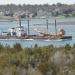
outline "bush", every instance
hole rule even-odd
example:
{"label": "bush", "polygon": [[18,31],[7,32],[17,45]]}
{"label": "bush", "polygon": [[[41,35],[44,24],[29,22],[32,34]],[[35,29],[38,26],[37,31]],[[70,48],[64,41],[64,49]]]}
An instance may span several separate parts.
{"label": "bush", "polygon": [[66,44],[65,48],[67,51],[71,50],[71,46],[68,44]]}
{"label": "bush", "polygon": [[12,47],[17,51],[21,51],[22,49],[21,45],[19,44],[21,43],[17,43]]}

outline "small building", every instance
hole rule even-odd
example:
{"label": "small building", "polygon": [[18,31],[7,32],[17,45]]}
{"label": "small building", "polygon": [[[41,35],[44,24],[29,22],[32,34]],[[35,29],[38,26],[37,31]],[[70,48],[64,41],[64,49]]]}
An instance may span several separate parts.
{"label": "small building", "polygon": [[4,16],[4,12],[0,11],[0,16]]}
{"label": "small building", "polygon": [[39,18],[43,17],[41,18],[45,17],[44,18],[52,16],[52,14],[53,13],[42,10],[38,10],[37,13],[37,17],[41,17]]}

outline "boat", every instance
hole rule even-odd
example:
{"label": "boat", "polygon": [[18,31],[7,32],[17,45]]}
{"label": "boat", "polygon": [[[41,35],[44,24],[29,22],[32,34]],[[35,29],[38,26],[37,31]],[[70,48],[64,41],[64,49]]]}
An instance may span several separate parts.
{"label": "boat", "polygon": [[[14,28],[11,28],[10,27],[9,32],[3,33],[3,31],[1,36],[0,34],[0,39],[12,39],[12,38],[16,39],[20,39],[33,40],[44,40],[51,39],[49,40],[58,39],[72,39],[72,36],[66,36],[65,34],[65,30],[63,29],[57,30],[56,18],[55,21],[55,31],[53,32],[50,31],[49,33],[48,22],[48,20],[46,20],[47,26],[47,30],[42,30],[44,31],[35,29],[33,31],[41,34],[39,35],[30,35],[30,31],[29,22],[29,18],[28,21],[28,26],[27,30],[29,31],[24,31],[27,29],[23,28],[25,27],[21,25],[21,20],[20,15],[18,21],[19,21],[19,25],[18,26]],[[27,34],[27,32],[28,32],[28,33]]]}
{"label": "boat", "polygon": [[62,40],[67,39],[72,39],[72,36],[65,35],[65,33],[66,33],[64,29],[61,29],[57,30],[56,18],[55,21],[55,31],[54,32],[52,31],[53,32],[49,31],[48,26],[48,19],[47,22],[47,30],[40,30],[34,29],[34,31],[41,34],[41,36],[37,36],[37,39],[51,39],[49,40],[54,39],[64,39]]}

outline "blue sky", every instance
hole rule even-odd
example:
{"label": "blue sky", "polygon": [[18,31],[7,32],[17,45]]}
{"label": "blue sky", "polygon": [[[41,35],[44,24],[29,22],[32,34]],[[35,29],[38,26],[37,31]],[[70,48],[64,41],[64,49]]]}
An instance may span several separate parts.
{"label": "blue sky", "polygon": [[51,4],[55,4],[59,2],[61,3],[70,4],[75,4],[75,0],[0,0],[0,4],[48,4],[46,3]]}

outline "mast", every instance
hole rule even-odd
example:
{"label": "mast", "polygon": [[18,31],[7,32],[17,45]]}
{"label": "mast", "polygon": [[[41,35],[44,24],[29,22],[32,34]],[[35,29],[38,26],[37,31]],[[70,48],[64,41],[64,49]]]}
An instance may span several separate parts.
{"label": "mast", "polygon": [[55,32],[57,38],[57,29],[56,18],[55,20]]}
{"label": "mast", "polygon": [[19,15],[19,25],[21,28],[21,17]]}
{"label": "mast", "polygon": [[30,34],[29,29],[29,19],[27,20],[28,24],[28,36]]}
{"label": "mast", "polygon": [[47,29],[48,32],[48,18],[46,21]]}

